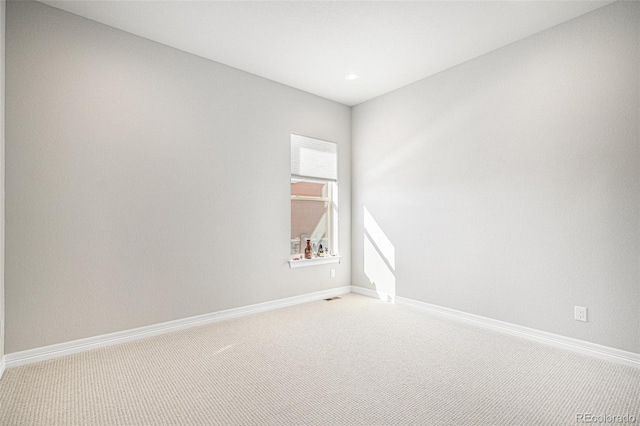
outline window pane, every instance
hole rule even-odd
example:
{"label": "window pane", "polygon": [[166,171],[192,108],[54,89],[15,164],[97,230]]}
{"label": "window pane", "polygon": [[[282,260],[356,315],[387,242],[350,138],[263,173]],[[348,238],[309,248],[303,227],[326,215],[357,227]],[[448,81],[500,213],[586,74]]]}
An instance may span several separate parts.
{"label": "window pane", "polygon": [[304,196],[323,197],[327,197],[327,187],[328,183],[324,182],[318,183],[319,182],[298,181],[291,183],[291,196]]}
{"label": "window pane", "polygon": [[316,245],[321,242],[327,250],[329,228],[328,217],[328,213],[329,203],[324,201],[298,200],[291,200],[291,254],[297,254],[303,252],[306,245],[305,238],[310,239],[312,243]]}

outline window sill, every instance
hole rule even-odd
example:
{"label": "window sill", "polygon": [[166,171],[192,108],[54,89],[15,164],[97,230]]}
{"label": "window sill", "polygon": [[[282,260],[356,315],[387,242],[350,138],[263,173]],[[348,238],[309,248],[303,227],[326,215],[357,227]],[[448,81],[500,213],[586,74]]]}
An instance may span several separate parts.
{"label": "window sill", "polygon": [[312,266],[324,264],[335,263],[340,263],[341,256],[335,255],[337,256],[331,256],[320,258],[307,259],[295,260],[292,259],[288,261],[290,268],[294,268]]}

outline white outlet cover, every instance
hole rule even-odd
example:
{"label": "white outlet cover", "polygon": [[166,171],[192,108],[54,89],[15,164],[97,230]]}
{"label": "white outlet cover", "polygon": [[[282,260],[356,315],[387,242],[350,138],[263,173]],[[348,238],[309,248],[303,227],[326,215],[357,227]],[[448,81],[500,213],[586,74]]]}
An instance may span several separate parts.
{"label": "white outlet cover", "polygon": [[575,306],[574,309],[574,316],[575,320],[579,321],[583,321],[586,322],[587,320],[587,307]]}

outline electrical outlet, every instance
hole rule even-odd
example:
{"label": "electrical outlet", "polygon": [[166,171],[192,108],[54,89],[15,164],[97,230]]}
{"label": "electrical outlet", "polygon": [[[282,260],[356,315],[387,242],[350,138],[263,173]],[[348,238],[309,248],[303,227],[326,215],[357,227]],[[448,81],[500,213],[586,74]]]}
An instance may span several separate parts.
{"label": "electrical outlet", "polygon": [[586,322],[587,320],[587,308],[585,307],[575,306],[574,309],[574,316],[575,320],[580,321]]}
{"label": "electrical outlet", "polygon": [[331,269],[330,272],[330,276],[331,278],[335,278],[336,273],[335,270],[336,269]]}

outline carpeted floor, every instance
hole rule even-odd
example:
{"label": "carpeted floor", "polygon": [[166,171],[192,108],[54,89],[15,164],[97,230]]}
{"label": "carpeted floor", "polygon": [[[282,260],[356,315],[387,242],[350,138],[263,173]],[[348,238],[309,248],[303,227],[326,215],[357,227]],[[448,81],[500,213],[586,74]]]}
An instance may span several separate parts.
{"label": "carpeted floor", "polygon": [[382,425],[386,424],[445,425],[577,425],[578,415],[609,416],[609,420],[635,417],[635,424],[640,424],[640,370],[614,364],[459,323],[350,293],[337,300],[308,303],[7,370],[0,382],[0,425]]}

